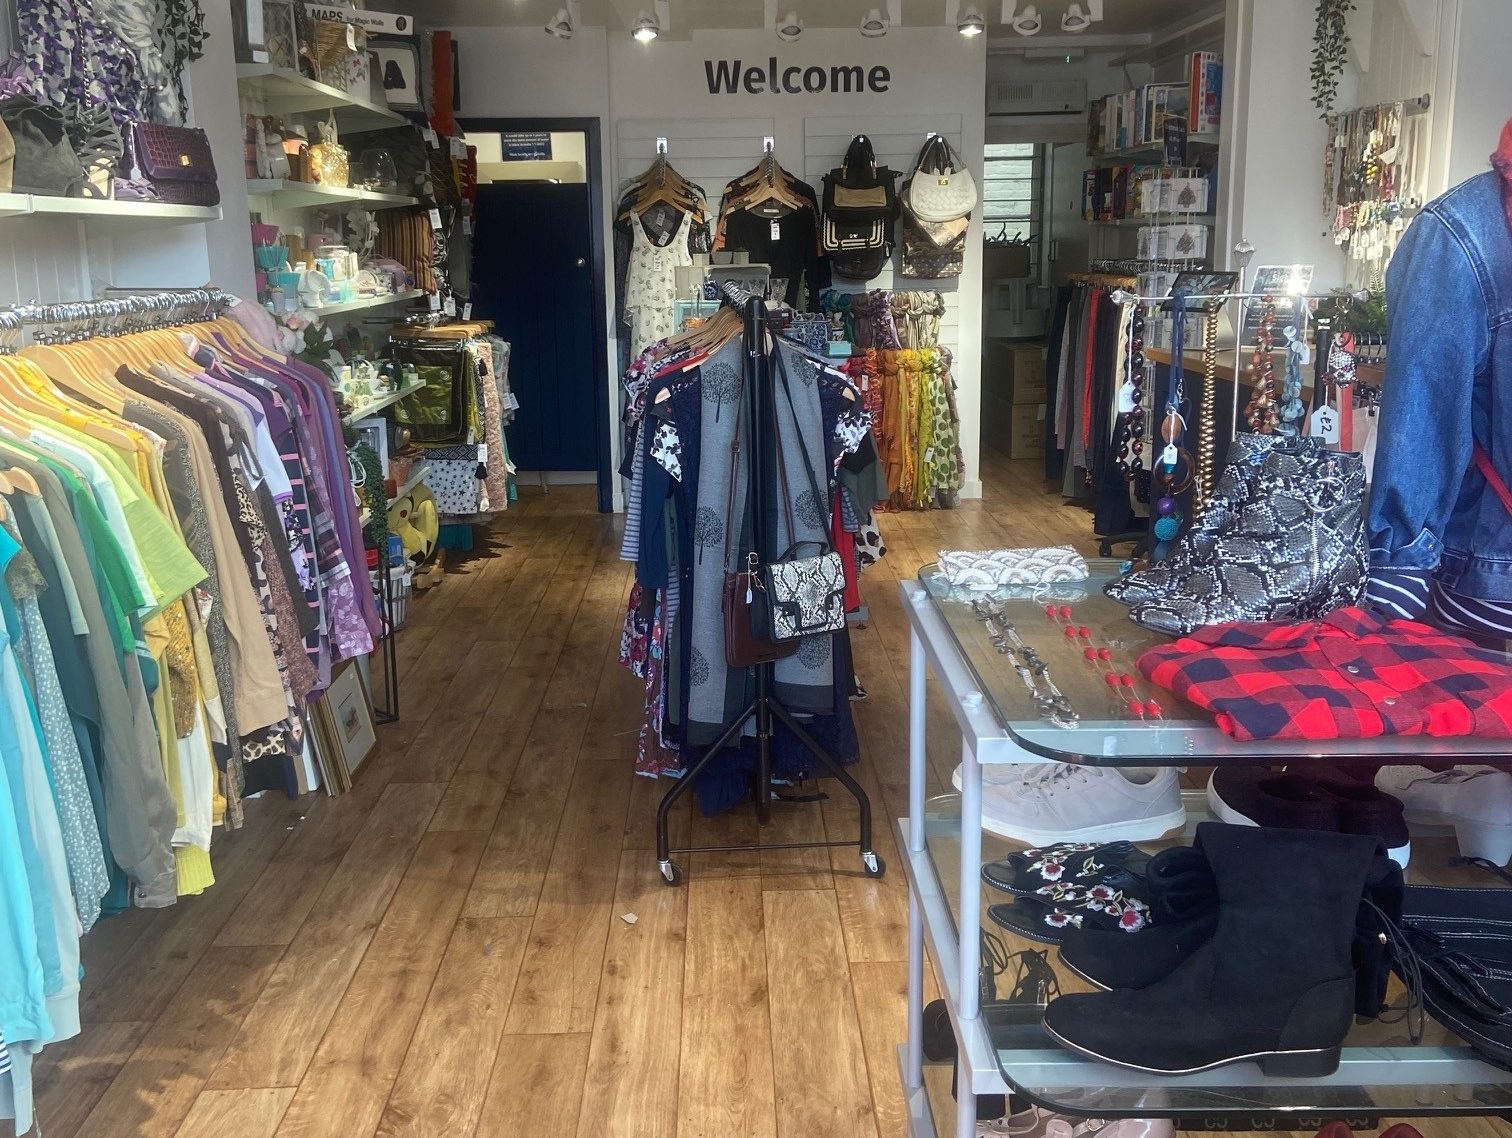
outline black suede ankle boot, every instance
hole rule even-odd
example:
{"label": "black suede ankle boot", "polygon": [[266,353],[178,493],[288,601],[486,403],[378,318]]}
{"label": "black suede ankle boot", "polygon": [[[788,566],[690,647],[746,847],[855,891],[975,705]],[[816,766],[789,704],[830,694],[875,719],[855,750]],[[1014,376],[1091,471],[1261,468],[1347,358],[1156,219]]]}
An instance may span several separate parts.
{"label": "black suede ankle boot", "polygon": [[1044,1028],[1067,1048],[1116,1065],[1154,1073],[1185,1074],[1244,1060],[1257,1060],[1267,1075],[1315,1078],[1335,1071],[1356,999],[1352,946],[1360,901],[1378,842],[1366,836],[1203,823],[1197,830],[1216,882],[1219,900],[1217,929],[1212,938],[1163,979],[1143,989],[1062,996],[1047,1007]]}
{"label": "black suede ankle boot", "polygon": [[1067,931],[1060,948],[1060,960],[1070,971],[1104,990],[1147,987],[1170,973],[1213,935],[1217,924],[1217,892],[1211,868],[1198,839],[1192,847],[1175,847],[1159,852],[1148,862],[1145,872],[1151,924],[1134,934],[1087,925]]}

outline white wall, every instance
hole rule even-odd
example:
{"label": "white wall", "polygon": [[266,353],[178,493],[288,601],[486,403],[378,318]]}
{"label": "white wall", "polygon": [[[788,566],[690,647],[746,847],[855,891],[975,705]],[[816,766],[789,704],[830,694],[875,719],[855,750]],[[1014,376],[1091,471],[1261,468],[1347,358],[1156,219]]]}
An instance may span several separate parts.
{"label": "white wall", "polygon": [[[656,136],[668,137],[671,159],[680,171],[702,183],[716,202],[725,181],[757,164],[763,136],[773,136],[778,158],[788,170],[817,184],[818,175],[837,164],[852,133],[872,134],[880,160],[900,167],[913,158],[928,129],[947,133],[978,170],[983,150],[985,46],[945,28],[898,28],[879,40],[865,40],[852,29],[809,29],[798,43],[785,45],[764,29],[694,32],[690,39],[639,44],[626,36],[588,27],[569,41],[553,40],[532,29],[453,28],[461,53],[462,119],[497,117],[598,117],[603,127],[606,243],[619,181],[644,169],[652,161]],[[968,495],[980,495],[979,436],[981,302],[980,225],[976,225],[962,278],[941,285],[948,298],[948,343],[954,350]],[[758,65],[764,73],[773,55],[780,68],[847,65],[889,69],[886,92],[761,93],[709,94],[704,60],[740,60],[743,69]],[[618,386],[617,348],[606,343],[612,385]],[[889,287],[886,274],[871,287]]]}

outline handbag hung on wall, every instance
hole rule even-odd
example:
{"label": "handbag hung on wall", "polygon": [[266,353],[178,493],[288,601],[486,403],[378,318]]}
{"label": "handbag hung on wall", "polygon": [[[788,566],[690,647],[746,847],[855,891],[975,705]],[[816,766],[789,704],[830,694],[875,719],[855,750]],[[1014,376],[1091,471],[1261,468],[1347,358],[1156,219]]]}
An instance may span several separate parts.
{"label": "handbag hung on wall", "polygon": [[962,273],[970,219],[969,215],[946,222],[923,222],[916,217],[907,202],[907,187],[905,187],[901,228],[902,253],[900,275],[913,279],[942,279],[956,277]]}
{"label": "handbag hung on wall", "polygon": [[743,528],[750,541],[755,542],[754,505],[748,486],[743,522],[738,523],[734,514],[734,493],[740,462],[741,436],[745,403],[744,383],[737,390],[737,417],[732,444],[727,507],[725,512],[724,577],[722,604],[726,662],[729,667],[742,668],[768,663],[794,655],[799,647],[798,641],[776,642],[757,633],[759,591],[765,588],[758,571],[758,554],[749,548],[742,557],[745,568],[735,572],[729,570],[731,552],[737,528]]}
{"label": "handbag hung on wall", "polygon": [[214,160],[206,133],[201,129],[140,122],[132,123],[131,136],[137,176],[151,183],[159,201],[169,204],[212,207],[220,203]]}
{"label": "handbag hung on wall", "polygon": [[[776,448],[779,484],[789,537],[795,539],[781,558],[759,566],[760,590],[764,595],[764,623],[758,626],[760,632],[772,641],[794,641],[809,636],[841,630],[845,626],[844,573],[841,555],[829,545],[827,534],[824,540],[798,541],[783,449],[779,438]],[[821,511],[828,499],[820,490],[798,420],[781,351],[774,353],[778,374],[792,415],[810,495]]]}
{"label": "handbag hung on wall", "polygon": [[916,168],[908,189],[908,202],[916,218],[928,222],[944,222],[967,216],[976,205],[977,193],[973,177],[958,154],[943,135],[936,135],[925,143],[916,161]]}
{"label": "handbag hung on wall", "polygon": [[891,255],[894,225],[897,217],[898,201],[894,184],[898,176],[895,171],[877,167],[871,143],[866,136],[860,135],[852,140],[841,167],[824,176],[824,215],[821,234],[822,248],[831,255],[831,269],[845,278],[862,281],[870,280],[879,273]]}

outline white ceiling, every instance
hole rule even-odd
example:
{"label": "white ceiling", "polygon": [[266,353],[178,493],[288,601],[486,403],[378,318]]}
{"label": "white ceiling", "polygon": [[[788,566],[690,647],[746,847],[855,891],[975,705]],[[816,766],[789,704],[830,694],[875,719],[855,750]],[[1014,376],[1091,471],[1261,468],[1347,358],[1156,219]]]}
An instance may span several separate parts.
{"label": "white ceiling", "polygon": [[[407,11],[425,26],[544,26],[565,0],[369,0],[376,9]],[[1104,19],[1087,33],[1098,36],[1130,36],[1154,33],[1193,14],[1212,8],[1214,0],[1104,0]],[[671,35],[683,36],[693,29],[758,28],[765,26],[765,0],[671,0]],[[887,9],[886,0],[777,0],[779,15],[795,9],[808,27],[856,27],[872,7]],[[581,0],[583,22],[590,26],[606,26],[613,30],[628,30],[640,8],[651,9],[651,0]],[[945,23],[948,9],[963,8],[971,0],[901,0],[904,26],[936,26]],[[1059,20],[1071,0],[1033,0],[1044,22],[1040,36],[1060,36]],[[1008,27],[997,22],[1002,10],[1001,0],[979,0],[979,7],[988,20],[989,38],[1025,42]]]}

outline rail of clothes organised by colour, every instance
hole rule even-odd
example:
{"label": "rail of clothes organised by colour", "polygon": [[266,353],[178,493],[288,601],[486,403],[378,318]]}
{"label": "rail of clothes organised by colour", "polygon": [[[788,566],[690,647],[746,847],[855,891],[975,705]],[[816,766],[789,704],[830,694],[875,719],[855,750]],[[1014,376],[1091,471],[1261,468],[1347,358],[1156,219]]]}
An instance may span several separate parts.
{"label": "rail of clothes organised by colour", "polygon": [[945,301],[941,292],[873,290],[854,294],[831,289],[823,294],[821,306],[832,325],[854,346],[850,359],[840,362],[861,393],[873,421],[873,430],[888,486],[887,508],[900,509],[954,508],[965,476],[950,350],[939,343]]}
{"label": "rail of clothes organised by colour", "polygon": [[233,301],[224,316],[102,338],[49,340],[0,357],[0,611],[0,1115],[16,1118],[19,1134],[31,1127],[30,1070],[34,1054],[79,1032],[80,937],[102,917],[132,906],[163,907],[213,885],[212,833],[240,825],[244,795],[288,785],[287,770],[302,746],[304,705],[326,687],[337,662],[371,652],[382,625],[367,574],[342,425],[326,375],[273,349],[277,332],[263,308]]}
{"label": "rail of clothes organised by colour", "polygon": [[[645,682],[645,711],[634,764],[638,774],[679,774],[713,742],[751,700],[755,670],[728,663],[726,576],[748,568],[750,555],[765,563],[822,550],[838,554],[846,611],[860,607],[858,536],[872,520],[873,505],[889,496],[860,392],[846,375],[787,339],[773,338],[767,354],[775,430],[764,440],[751,432],[743,372],[744,328],[732,309],[723,307],[706,325],[659,342],[643,353],[625,377],[626,475],[631,479],[622,557],[637,564],[622,637],[621,662]],[[773,693],[837,760],[852,761],[859,753],[849,703],[858,694],[847,629],[804,636],[774,667]],[[757,759],[752,739],[721,755],[699,778],[696,790],[706,814],[729,808],[746,796]],[[809,770],[809,754],[785,726],[775,725],[773,772],[795,778]],[[748,508],[754,445],[765,447],[767,522],[759,527]]]}

